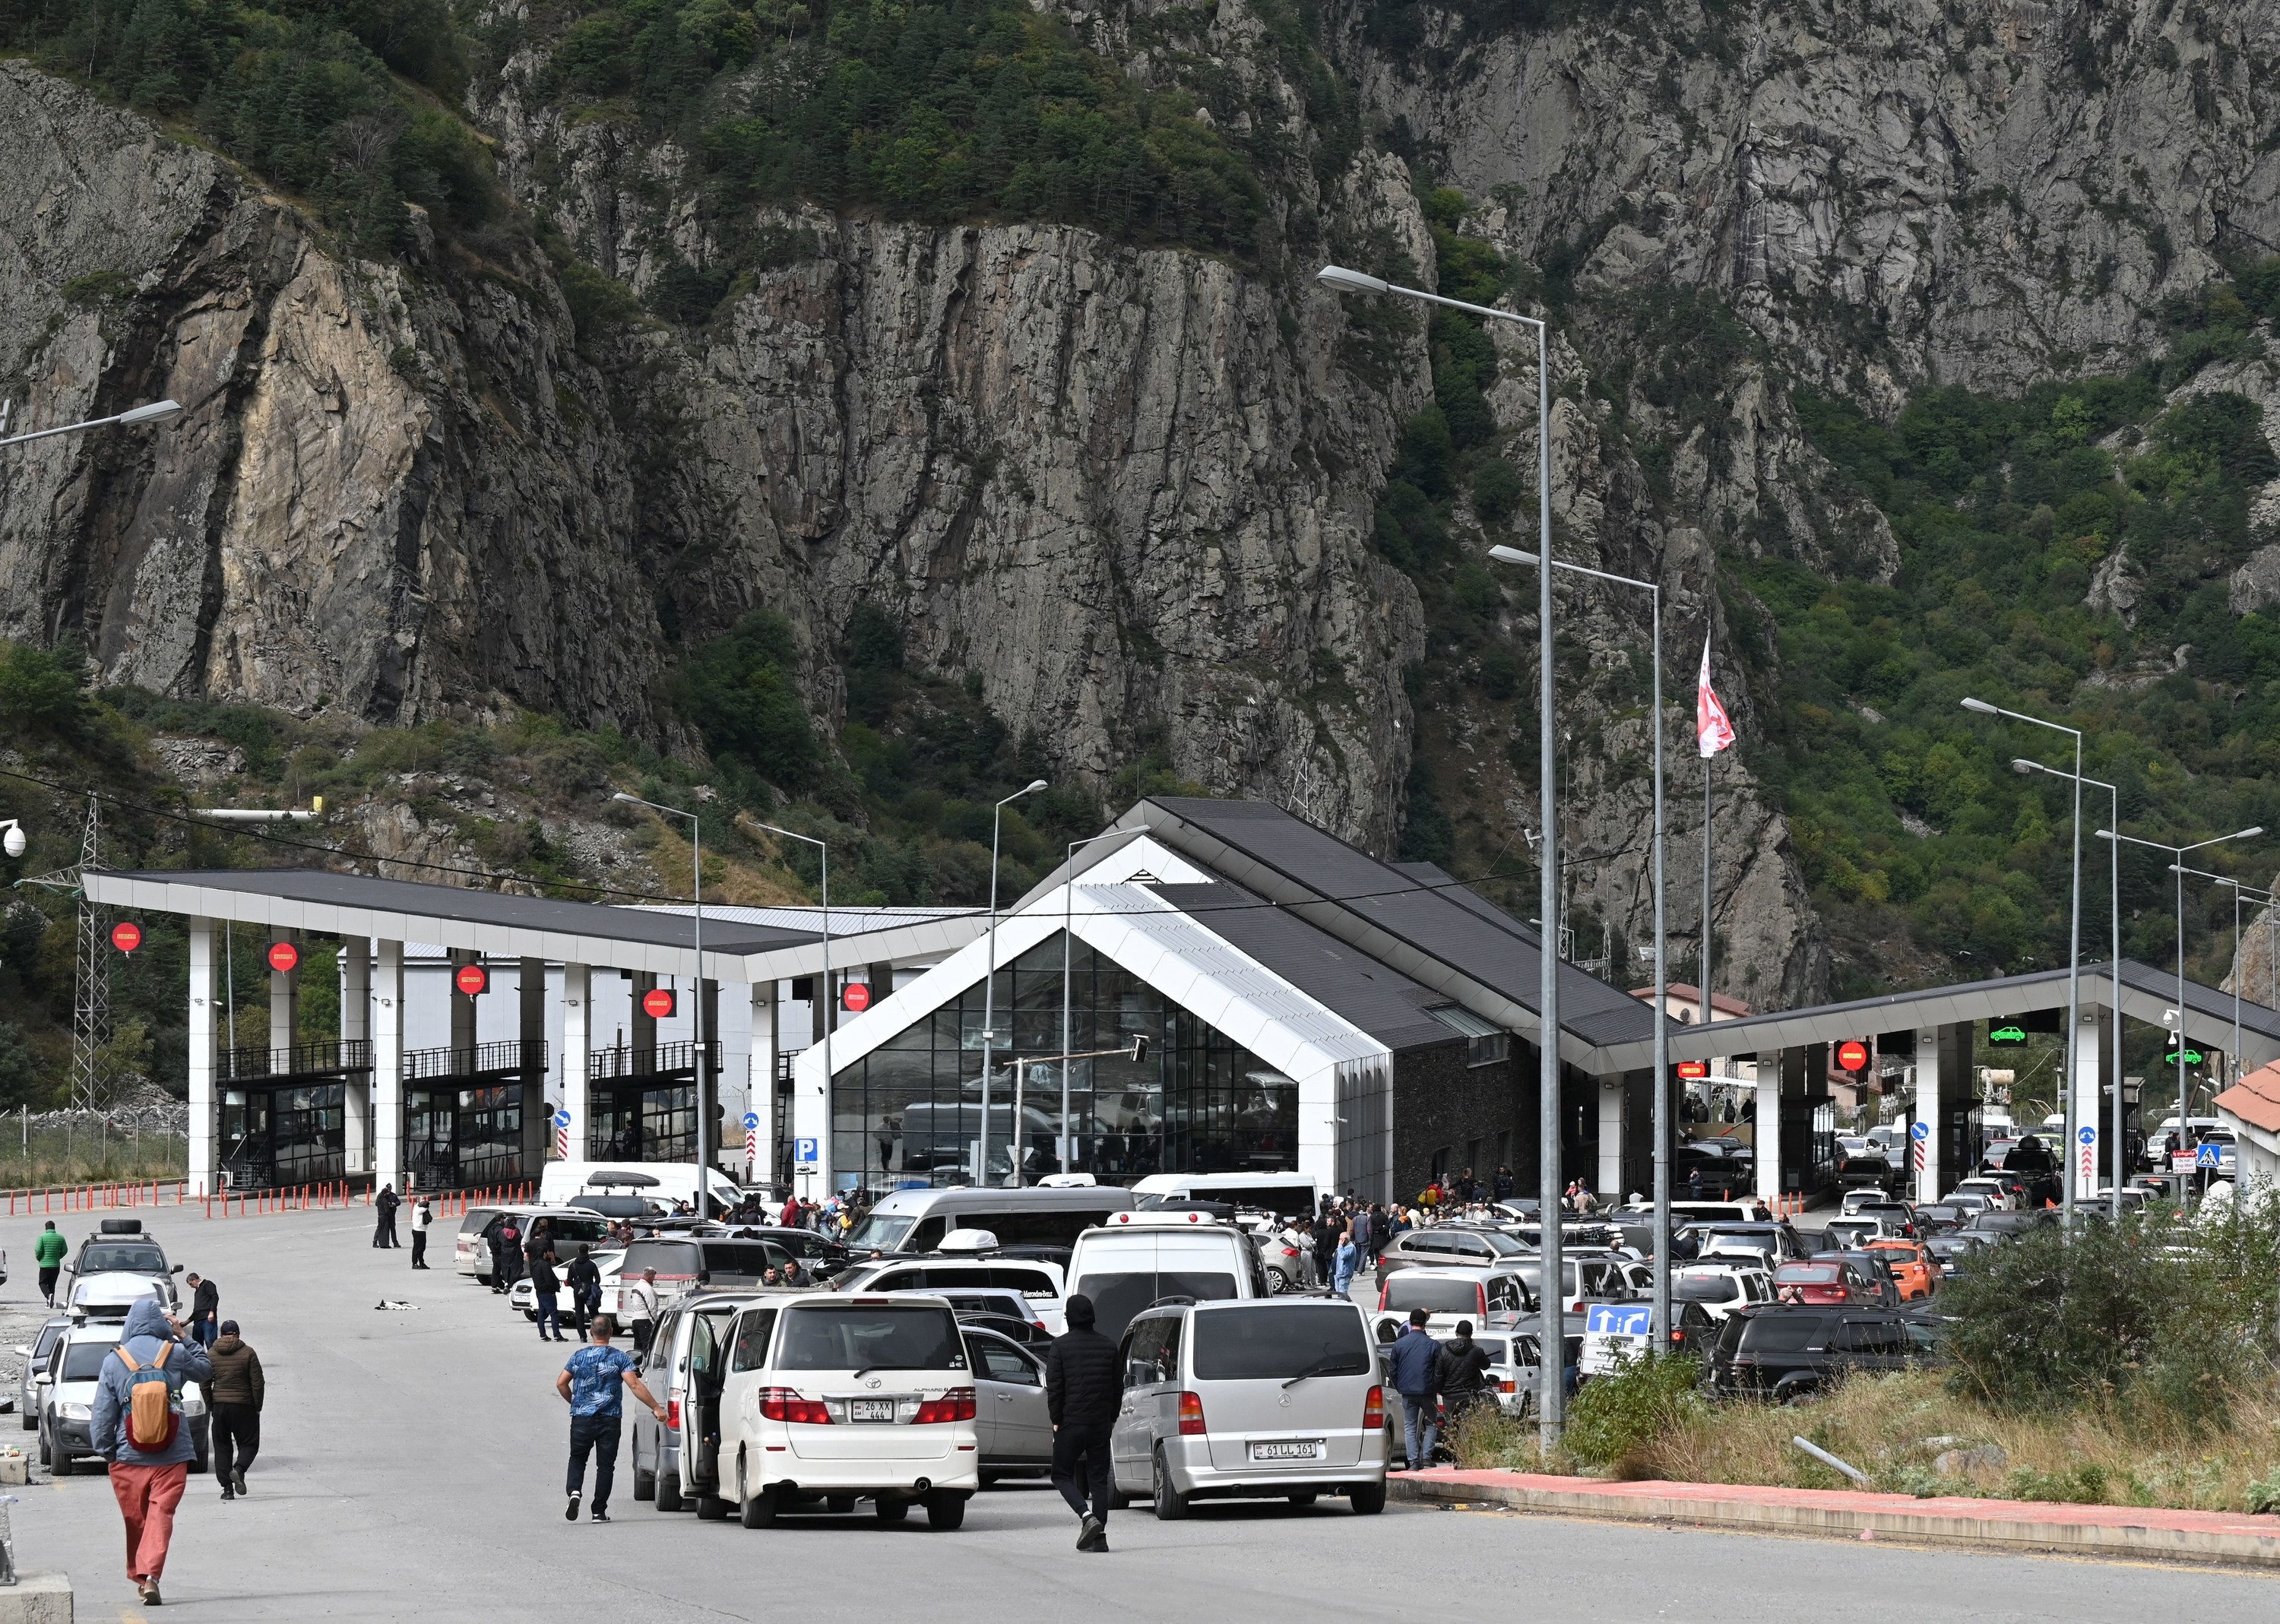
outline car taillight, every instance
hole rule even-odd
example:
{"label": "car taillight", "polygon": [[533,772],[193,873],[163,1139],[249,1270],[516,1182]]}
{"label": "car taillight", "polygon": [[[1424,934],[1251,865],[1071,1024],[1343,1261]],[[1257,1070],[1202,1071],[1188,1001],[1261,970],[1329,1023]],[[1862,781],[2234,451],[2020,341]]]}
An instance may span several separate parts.
{"label": "car taillight", "polygon": [[669,1428],[678,1430],[682,1425],[681,1408],[681,1398],[677,1396],[673,1396],[668,1397],[666,1424]]}
{"label": "car taillight", "polygon": [[764,1419],[797,1424],[831,1424],[832,1417],[825,1403],[802,1397],[796,1390],[784,1388],[769,1388],[762,1390],[759,1397],[760,1412]]}
{"label": "car taillight", "polygon": [[[1382,1386],[1373,1385],[1366,1397],[1362,1425],[1365,1430],[1382,1429],[1384,1419],[1383,1392]],[[1203,1430],[1199,1425],[1198,1430]]]}
{"label": "car taillight", "polygon": [[1500,1391],[1505,1394],[1514,1394],[1517,1390],[1516,1381],[1508,1379],[1500,1382]]}
{"label": "car taillight", "polygon": [[1199,1396],[1192,1392],[1182,1391],[1178,1397],[1179,1433],[1182,1435],[1203,1435],[1207,1430],[1204,1411]]}
{"label": "car taillight", "polygon": [[977,1413],[976,1389],[970,1386],[950,1389],[942,1397],[921,1402],[914,1418],[914,1423],[923,1425],[975,1420]]}

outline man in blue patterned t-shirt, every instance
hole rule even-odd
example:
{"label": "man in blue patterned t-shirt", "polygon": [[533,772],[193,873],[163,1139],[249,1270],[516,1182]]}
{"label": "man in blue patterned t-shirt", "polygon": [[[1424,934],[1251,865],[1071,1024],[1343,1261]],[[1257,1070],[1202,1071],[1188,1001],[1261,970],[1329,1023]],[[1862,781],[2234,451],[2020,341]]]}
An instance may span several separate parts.
{"label": "man in blue patterned t-shirt", "polygon": [[595,1457],[596,1482],[591,1519],[597,1523],[611,1521],[607,1511],[620,1440],[621,1417],[620,1391],[627,1389],[663,1423],[667,1415],[635,1373],[636,1360],[611,1345],[615,1326],[607,1315],[596,1315],[589,1327],[590,1341],[570,1357],[555,1386],[572,1410],[566,1520],[574,1521],[581,1505],[588,1455]]}

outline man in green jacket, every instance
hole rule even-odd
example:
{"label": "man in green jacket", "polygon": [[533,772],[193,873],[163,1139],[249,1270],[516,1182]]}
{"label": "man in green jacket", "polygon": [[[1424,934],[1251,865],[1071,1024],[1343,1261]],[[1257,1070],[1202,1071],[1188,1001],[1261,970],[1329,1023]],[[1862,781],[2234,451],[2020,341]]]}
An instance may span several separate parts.
{"label": "man in green jacket", "polygon": [[35,1243],[35,1255],[39,1274],[39,1284],[47,1305],[52,1307],[61,1264],[68,1251],[67,1243],[58,1231],[53,1221],[50,1220]]}

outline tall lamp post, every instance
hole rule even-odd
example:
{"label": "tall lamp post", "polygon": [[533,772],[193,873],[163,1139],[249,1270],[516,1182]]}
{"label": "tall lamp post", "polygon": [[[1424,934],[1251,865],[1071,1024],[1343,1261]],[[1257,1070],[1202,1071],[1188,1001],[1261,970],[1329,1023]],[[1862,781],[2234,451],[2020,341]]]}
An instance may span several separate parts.
{"label": "tall lamp post", "polygon": [[[169,398],[136,406],[112,416],[0,438],[0,447],[12,446],[61,435],[81,432],[108,426],[136,426],[173,417],[184,410],[179,403]],[[0,403],[0,430],[4,430],[9,412],[8,404]]]}
{"label": "tall lamp post", "polygon": [[[1046,781],[1037,780],[994,804],[989,906],[990,918],[985,954],[985,1005],[982,1058],[981,1123],[973,1178],[976,1188],[987,1185],[990,1114],[992,1102],[991,1072],[996,1034],[994,1025],[995,937],[998,922],[998,884],[1002,811],[1008,804],[1046,788]],[[1018,1186],[1020,1168],[1014,1167],[1011,1170]]]}
{"label": "tall lamp post", "polygon": [[2067,1163],[2061,1181],[2062,1224],[2066,1234],[2072,1235],[2076,1215],[2076,1096],[2080,1084],[2079,978],[2081,936],[2081,810],[2083,736],[2081,730],[2028,714],[2009,710],[1971,697],[1961,699],[1962,707],[1977,713],[2007,718],[2069,735],[2074,740],[2075,761],[2071,781],[2073,784],[2070,932],[2068,966],[2063,1153]]}
{"label": "tall lamp post", "polygon": [[[2188,1083],[2186,1080],[2184,933],[2183,902],[2184,858],[2191,852],[2228,842],[2254,837],[2265,832],[2261,825],[2185,845],[2173,845],[2122,835],[2115,830],[2102,829],[2097,832],[2099,838],[2171,854],[2171,871],[2176,876],[2176,1045],[2178,1101],[2178,1139],[2181,1149],[2190,1146]],[[2180,1179],[2178,1193],[2181,1205],[2184,1186]]]}
{"label": "tall lamp post", "polygon": [[[1671,1323],[1671,1126],[1667,1010],[1667,947],[1664,858],[1666,828],[1663,765],[1663,727],[1659,584],[1553,559],[1556,569],[1640,589],[1650,594],[1652,646],[1652,694],[1653,782],[1652,835],[1655,980],[1653,1063],[1656,1081],[1653,1099],[1654,1257],[1652,1337],[1654,1348],[1668,1349]],[[1539,565],[1539,555],[1504,546],[1491,547],[1490,556],[1499,562],[1529,566]]]}
{"label": "tall lamp post", "polygon": [[[1539,1023],[1539,1221],[1545,1334],[1540,1339],[1539,1443],[1546,1457],[1555,1452],[1564,1424],[1564,1277],[1559,1217],[1564,1184],[1558,974],[1559,899],[1557,743],[1552,571],[1539,570],[1539,804],[1545,841],[1540,866]],[[1390,295],[1459,310],[1479,317],[1534,327],[1538,343],[1538,424],[1539,557],[1552,558],[1551,484],[1547,323],[1542,319],[1444,297],[1333,265],[1320,271],[1316,280],[1339,291]]]}
{"label": "tall lamp post", "polygon": [[[2109,1157],[2112,1166],[2111,1216],[2117,1225],[2122,1218],[2123,1156],[2125,1125],[2122,1082],[2122,994],[2120,964],[2122,958],[2118,875],[2118,843],[2109,842],[2110,873],[2109,879],[2113,1054],[2114,1081],[2111,1120],[2112,1141]],[[2118,825],[2118,788],[2113,784],[2082,777],[2078,770],[2072,774],[2022,757],[2013,759],[2013,771],[2022,774],[2039,773],[2075,781],[2079,829],[2079,790],[2085,786],[2107,790],[2110,800],[2110,820]],[[2070,1158],[2076,1153],[2071,1143],[2066,1149]]]}
{"label": "tall lamp post", "polygon": [[644,806],[659,812],[689,820],[692,858],[693,944],[696,964],[693,984],[693,1025],[697,1082],[696,1136],[697,1185],[696,1216],[701,1222],[709,1213],[712,1147],[708,1146],[711,1098],[718,1080],[712,1077],[705,1025],[705,979],[702,953],[701,826],[697,813],[652,802],[625,792],[616,792],[612,800]]}
{"label": "tall lamp post", "polygon": [[824,1133],[829,1133],[830,1090],[836,1087],[836,1075],[832,1065],[832,1035],[836,1023],[836,991],[832,985],[831,954],[832,940],[829,915],[828,886],[828,845],[825,840],[764,823],[755,823],[759,828],[818,848],[820,855],[820,887],[822,959],[820,972],[820,997],[823,1002],[823,1046],[826,1104]]}
{"label": "tall lamp post", "polygon": [[[2260,897],[2269,908],[2275,898],[2271,891],[2246,885],[2232,878],[2207,871],[2184,869],[2182,873],[2191,877],[2203,878],[2231,890],[2233,897],[2234,927],[2233,937],[2236,962],[2238,966],[2241,936],[2240,908],[2245,897]],[[2240,972],[2238,966],[2233,976],[2232,1046],[2229,1055],[2230,1083],[2239,1081],[2239,1065],[2242,993]]]}

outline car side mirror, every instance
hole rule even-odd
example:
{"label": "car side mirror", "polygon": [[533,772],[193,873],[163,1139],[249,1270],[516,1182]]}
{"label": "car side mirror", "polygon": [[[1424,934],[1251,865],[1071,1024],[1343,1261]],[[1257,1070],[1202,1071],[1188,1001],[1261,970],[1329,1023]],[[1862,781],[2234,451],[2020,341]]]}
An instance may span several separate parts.
{"label": "car side mirror", "polygon": [[182,1273],[185,1266],[181,1264],[178,1263],[171,1266],[170,1274],[179,1274]]}
{"label": "car side mirror", "polygon": [[12,1351],[19,1357],[29,1358],[32,1351],[28,1345],[18,1344],[12,1347]]}

